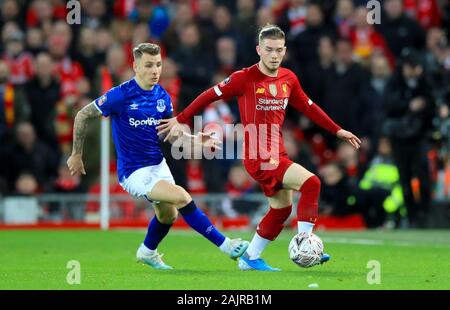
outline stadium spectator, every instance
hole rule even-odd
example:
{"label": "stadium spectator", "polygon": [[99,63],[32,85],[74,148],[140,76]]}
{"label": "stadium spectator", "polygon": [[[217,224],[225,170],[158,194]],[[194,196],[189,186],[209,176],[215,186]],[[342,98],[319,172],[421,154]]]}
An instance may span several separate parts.
{"label": "stadium spectator", "polygon": [[[428,145],[427,138],[431,129],[431,120],[435,109],[431,94],[431,88],[425,78],[418,53],[413,50],[406,50],[402,59],[402,64],[399,71],[390,82],[387,89],[384,108],[386,113],[385,132],[392,141],[393,154],[395,162],[399,170],[402,187],[411,227],[422,225],[425,215],[429,210],[431,194],[431,183],[427,158]],[[420,186],[414,186],[418,181]]]}
{"label": "stadium spectator", "polygon": [[257,11],[256,22],[258,29],[268,24],[273,24],[276,22],[276,18],[274,14],[272,8],[268,7],[261,6]]}
{"label": "stadium spectator", "polygon": [[173,108],[175,116],[178,112],[178,104],[181,86],[181,80],[178,75],[178,69],[176,63],[170,58],[168,57],[164,59],[164,66],[162,70],[160,81],[160,85],[164,87],[169,94],[172,101]]}
{"label": "stadium spectator", "polygon": [[215,10],[215,0],[198,0],[198,11],[196,15],[196,22],[199,27],[204,33],[204,35],[211,39],[213,34],[214,29],[214,22],[213,22]]}
{"label": "stadium spectator", "polygon": [[0,60],[0,142],[9,141],[13,133],[13,130],[19,122],[25,121],[28,117],[29,111],[27,100],[23,90],[14,85],[10,80],[10,70],[6,62]]}
{"label": "stadium spectator", "polygon": [[223,75],[227,76],[236,70],[239,66],[238,62],[237,47],[235,41],[231,38],[227,37],[223,37],[218,39],[216,44],[216,48],[217,66],[218,68],[216,72]]}
{"label": "stadium spectator", "polygon": [[357,114],[360,103],[361,94],[363,82],[367,79],[366,73],[358,64],[353,61],[353,55],[351,42],[347,40],[341,39],[336,43],[336,56],[334,66],[325,72],[323,79],[323,105],[324,110],[334,119],[343,126],[359,133],[359,118]]}
{"label": "stadium spectator", "polygon": [[244,65],[249,65],[252,63],[257,61],[254,51],[255,39],[255,35],[258,31],[256,24],[256,0],[236,0],[236,13],[234,14],[233,23],[240,34],[242,38],[242,43],[240,51],[242,54],[242,61]]}
{"label": "stadium spectator", "polygon": [[181,78],[182,84],[180,92],[180,99],[178,103],[181,110],[183,108],[192,100],[205,88],[210,85],[212,76],[214,71],[214,60],[211,54],[207,52],[202,44],[202,39],[197,25],[193,23],[190,23],[181,30],[179,46],[175,52],[171,56],[177,64],[179,77]]}
{"label": "stadium spectator", "polygon": [[355,185],[360,178],[362,171],[364,171],[363,167],[360,167],[365,163],[362,163],[360,159],[361,155],[360,154],[360,150],[356,150],[350,146],[349,148],[345,143],[339,142],[337,147],[336,154],[336,160],[341,166],[346,171],[344,171],[348,178],[349,182]]}
{"label": "stadium spectator", "polygon": [[33,76],[33,72],[32,55],[25,50],[25,38],[23,32],[18,30],[8,35],[5,39],[5,52],[2,58],[8,65],[10,69],[10,81],[15,85],[24,85]]}
{"label": "stadium spectator", "polygon": [[260,203],[246,199],[245,195],[255,193],[257,192],[254,181],[250,178],[241,162],[238,162],[230,169],[225,187],[225,191],[230,198],[225,199],[222,203],[222,212],[228,217],[234,218],[241,214],[246,214],[253,215],[258,210]]}
{"label": "stadium spectator", "polygon": [[19,3],[15,0],[4,0],[0,5],[0,29],[8,22],[10,21],[23,24],[23,19],[21,22],[20,10]]}
{"label": "stadium spectator", "polygon": [[279,18],[278,23],[280,27],[286,34],[288,39],[292,39],[293,38],[306,29],[307,11],[307,0],[288,0],[288,6],[283,12],[282,16]]}
{"label": "stadium spectator", "polygon": [[378,188],[383,189],[389,192],[389,194],[383,202],[383,207],[386,213],[385,227],[391,229],[400,226],[402,216],[405,216],[406,211],[404,203],[403,194],[400,182],[399,173],[392,157],[392,150],[390,142],[386,137],[381,137],[378,143],[377,154],[371,162],[369,167],[365,173],[358,186],[363,190],[370,190],[373,188]]}
{"label": "stadium spectator", "polygon": [[34,57],[40,53],[45,51],[44,40],[44,35],[41,29],[36,27],[34,28],[30,28],[27,30],[26,37],[26,48]]}
{"label": "stadium spectator", "polygon": [[78,43],[77,53],[75,59],[81,64],[84,73],[91,83],[94,81],[95,76],[97,68],[104,59],[102,59],[102,54],[98,53],[96,44],[97,38],[96,32],[92,28],[83,27],[80,31],[80,37]]}
{"label": "stadium spectator", "polygon": [[96,49],[99,54],[100,63],[104,63],[108,50],[113,46],[114,42],[114,40],[111,31],[107,28],[101,28],[97,30],[96,35]]}
{"label": "stadium spectator", "polygon": [[49,52],[55,64],[54,70],[60,81],[61,85],[61,93],[63,98],[68,106],[74,105],[77,93],[76,88],[76,83],[84,76],[84,72],[80,63],[72,59],[71,55],[68,53],[72,40],[72,33],[70,27],[64,22],[57,22],[52,28],[52,33],[49,38]]}
{"label": "stadium spectator", "polygon": [[25,171],[20,174],[15,182],[14,188],[13,195],[18,196],[32,196],[38,194],[40,191],[38,182],[33,174],[32,174]]}
{"label": "stadium spectator", "polygon": [[350,33],[350,38],[352,42],[354,54],[358,62],[364,67],[368,67],[370,58],[373,55],[382,55],[390,60],[393,66],[394,61],[384,39],[375,29],[373,25],[371,25],[367,22],[368,10],[363,6],[361,6],[356,9],[354,15],[354,27]]}
{"label": "stadium spectator", "polygon": [[95,94],[98,95],[104,92],[105,89],[108,89],[114,85],[119,85],[120,83],[122,74],[124,73],[128,66],[125,53],[121,47],[117,46],[113,46],[107,51],[106,61],[105,65],[98,67],[95,78],[94,84]]}
{"label": "stadium spectator", "polygon": [[187,187],[189,192],[193,194],[206,194],[208,191],[204,179],[204,171],[202,168],[202,164],[201,160],[195,159],[187,160],[186,171],[185,171],[187,179]]}
{"label": "stadium spectator", "polygon": [[438,0],[404,0],[405,12],[409,17],[418,21],[421,26],[427,30],[433,27],[440,27],[441,23],[441,13],[439,7]]}
{"label": "stadium spectator", "polygon": [[294,130],[288,129],[284,129],[283,132],[283,137],[285,145],[286,152],[289,158],[296,162],[300,162],[306,169],[314,173],[317,171],[317,166],[314,161],[314,157],[310,146],[304,141],[302,141],[295,136]]}
{"label": "stadium spectator", "polygon": [[354,25],[353,14],[354,16],[354,4],[352,0],[338,0],[335,12],[334,22],[337,27],[339,36],[343,38],[349,39],[352,30]]}
{"label": "stadium spectator", "polygon": [[82,17],[81,21],[83,25],[93,29],[97,29],[101,27],[108,27],[111,20],[108,16],[107,8],[105,0],[92,0],[88,1],[85,1],[82,7]]}
{"label": "stadium spectator", "polygon": [[233,38],[239,45],[243,44],[241,37],[239,33],[232,22],[232,18],[231,14],[229,10],[226,6],[217,6],[214,13],[214,17],[213,21],[214,25],[214,32],[213,37],[218,39],[224,36]]}
{"label": "stadium spectator", "polygon": [[148,25],[144,23],[140,23],[133,26],[132,43],[134,45],[139,43],[137,42],[151,42],[156,41],[156,40],[150,33]]}
{"label": "stadium spectator", "polygon": [[334,66],[335,53],[335,49],[333,42],[331,38],[327,36],[324,36],[319,39],[318,48],[318,61],[309,61],[300,71],[300,76],[305,90],[310,96],[313,100],[317,100],[317,102],[322,102],[324,94],[324,78],[328,71]]}
{"label": "stadium spectator", "polygon": [[364,80],[362,85],[361,98],[357,113],[359,120],[359,127],[363,142],[362,147],[368,153],[370,159],[376,150],[375,147],[378,142],[378,138],[380,134],[380,125],[384,119],[383,106],[386,88],[392,73],[388,60],[384,56],[380,55],[371,57],[370,64],[370,75],[369,79]]}
{"label": "stadium spectator", "polygon": [[55,129],[55,120],[57,103],[61,100],[60,91],[61,93],[61,85],[53,74],[53,61],[48,53],[41,53],[36,56],[35,63],[35,68],[36,74],[34,78],[27,83],[26,88],[27,99],[30,107],[30,121],[34,126],[38,138],[53,150],[59,150],[59,144],[57,140]]}
{"label": "stadium spectator", "polygon": [[176,52],[179,48],[180,39],[181,33],[185,27],[194,22],[194,15],[191,8],[188,3],[184,2],[179,2],[175,7],[175,11],[173,17],[172,15],[171,23],[167,30],[162,37],[162,42],[163,48],[169,56]]}
{"label": "stadium spectator", "polygon": [[[48,191],[61,194],[73,194],[86,192],[81,183],[79,176],[72,176],[66,164],[67,157],[62,157],[57,169],[57,175],[51,187]],[[54,220],[83,220],[85,211],[83,205],[78,202],[62,202],[60,203],[56,202],[52,202],[48,204],[47,215]]]}
{"label": "stadium spectator", "polygon": [[22,172],[26,172],[31,173],[38,181],[39,185],[42,190],[48,190],[51,186],[52,180],[56,175],[56,168],[58,165],[58,160],[54,150],[52,150],[36,138],[35,132],[33,127],[29,122],[24,122],[17,125],[16,132],[16,139],[15,143],[9,146],[2,155],[2,162],[4,163],[5,175],[11,190],[12,190],[16,181]]}
{"label": "stadium spectator", "polygon": [[416,21],[405,15],[402,0],[385,0],[383,6],[386,16],[383,17],[383,22],[376,25],[376,29],[382,34],[392,52],[396,57],[400,57],[403,48],[408,48],[422,49],[424,46],[425,36],[424,31]]}
{"label": "stadium spectator", "polygon": [[244,39],[242,35],[237,30],[235,26],[232,22],[232,18],[231,14],[229,10],[226,6],[217,6],[215,11],[213,20],[214,26],[213,39],[217,41],[224,37],[228,38],[233,40],[236,47],[236,54],[238,58],[237,62],[241,63],[249,57],[247,55],[248,53],[244,51]]}
{"label": "stadium spectator", "polygon": [[134,25],[130,21],[126,20],[115,20],[111,26],[112,33],[114,37],[115,41],[114,45],[122,50],[125,56],[125,60],[128,65],[132,67],[133,59],[132,53],[133,43],[133,33]]}
{"label": "stadium spectator", "polygon": [[361,214],[364,218],[367,227],[374,228],[382,226],[385,219],[385,212],[383,208],[383,202],[388,195],[388,192],[382,189],[373,189],[361,190],[357,185],[350,181],[343,168],[336,162],[329,162],[320,169],[319,172],[323,180],[323,185],[321,191],[321,213],[338,216],[344,216],[354,214]]}
{"label": "stadium spectator", "polygon": [[318,4],[310,3],[307,7],[307,11],[306,26],[305,30],[300,33],[290,40],[290,44],[287,45],[291,51],[292,56],[299,64],[300,68],[305,67],[310,62],[317,62],[318,59],[317,50],[321,36],[328,36],[334,38],[336,37],[336,32],[334,28],[325,24],[324,16],[321,8]]}

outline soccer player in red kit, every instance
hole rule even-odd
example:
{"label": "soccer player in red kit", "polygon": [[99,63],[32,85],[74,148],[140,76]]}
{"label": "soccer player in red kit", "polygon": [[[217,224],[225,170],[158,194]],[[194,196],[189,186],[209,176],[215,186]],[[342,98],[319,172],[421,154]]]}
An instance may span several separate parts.
{"label": "soccer player in red kit", "polygon": [[[158,128],[160,134],[168,132],[180,123],[185,123],[209,104],[220,99],[226,100],[234,96],[238,98],[240,114],[246,133],[244,137],[244,165],[247,171],[260,185],[270,204],[270,209],[258,225],[256,232],[246,252],[239,261],[239,269],[246,270],[279,271],[268,265],[260,256],[266,246],[277,237],[282,230],[284,223],[291,214],[293,190],[302,193],[297,207],[298,225],[298,232],[311,233],[318,216],[318,202],[320,191],[320,179],[300,165],[291,161],[287,156],[282,139],[281,130],[287,104],[291,105],[319,125],[359,149],[361,141],[355,135],[339,127],[304,93],[294,72],[280,66],[286,51],[284,32],[276,25],[267,25],[261,29],[258,36],[259,44],[256,48],[260,60],[257,64],[236,72],[219,84],[207,90],[200,95],[183,111],[177,117],[163,120]],[[329,256],[325,253],[320,262],[328,261]],[[259,144],[266,139],[266,146],[261,149]]]}

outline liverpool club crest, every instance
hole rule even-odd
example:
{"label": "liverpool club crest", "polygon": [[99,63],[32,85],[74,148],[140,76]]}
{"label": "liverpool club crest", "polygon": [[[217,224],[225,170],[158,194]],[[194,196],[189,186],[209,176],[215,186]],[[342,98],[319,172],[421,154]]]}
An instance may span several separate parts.
{"label": "liverpool club crest", "polygon": [[277,93],[277,88],[275,84],[269,84],[269,91],[271,95],[272,93],[272,96],[276,97]]}

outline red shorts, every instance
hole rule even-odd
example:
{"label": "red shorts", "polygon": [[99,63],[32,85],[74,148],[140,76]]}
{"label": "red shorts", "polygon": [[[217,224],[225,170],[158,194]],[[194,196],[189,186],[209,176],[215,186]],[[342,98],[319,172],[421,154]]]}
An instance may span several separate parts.
{"label": "red shorts", "polygon": [[283,187],[283,178],[285,173],[289,167],[293,162],[288,158],[286,154],[281,154],[278,160],[273,159],[269,160],[251,159],[244,159],[243,163],[247,171],[252,178],[258,182],[264,193],[266,197],[271,197],[278,193]]}

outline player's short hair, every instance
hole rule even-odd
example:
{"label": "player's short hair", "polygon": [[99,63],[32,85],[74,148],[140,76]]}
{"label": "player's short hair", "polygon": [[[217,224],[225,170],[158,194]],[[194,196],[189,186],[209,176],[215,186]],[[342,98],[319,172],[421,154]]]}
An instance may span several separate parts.
{"label": "player's short hair", "polygon": [[263,39],[269,38],[270,39],[280,39],[285,40],[285,34],[283,30],[279,27],[276,25],[271,24],[267,24],[259,30],[258,36],[258,40],[260,44],[261,43]]}
{"label": "player's short hair", "polygon": [[161,49],[159,45],[151,43],[140,43],[140,44],[133,48],[133,53],[134,59],[140,59],[144,53],[147,54],[154,56],[157,55],[161,53]]}

